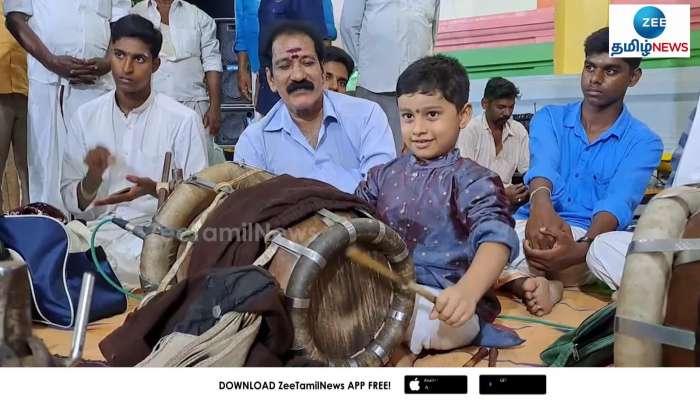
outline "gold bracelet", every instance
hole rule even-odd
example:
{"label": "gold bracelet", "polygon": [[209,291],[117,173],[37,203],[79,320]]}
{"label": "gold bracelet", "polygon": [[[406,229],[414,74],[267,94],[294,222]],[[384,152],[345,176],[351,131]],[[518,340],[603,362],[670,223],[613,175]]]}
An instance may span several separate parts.
{"label": "gold bracelet", "polygon": [[541,190],[546,190],[549,194],[550,199],[552,195],[552,194],[551,190],[547,187],[546,186],[542,186],[537,188],[530,193],[530,199],[532,199],[537,192]]}

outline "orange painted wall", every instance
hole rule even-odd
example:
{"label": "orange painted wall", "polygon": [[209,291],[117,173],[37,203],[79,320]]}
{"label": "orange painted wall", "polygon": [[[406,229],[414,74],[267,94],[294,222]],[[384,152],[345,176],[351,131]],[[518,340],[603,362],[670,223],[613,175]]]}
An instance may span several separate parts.
{"label": "orange painted wall", "polygon": [[538,0],[538,9],[541,8],[545,8],[554,7],[556,0]]}

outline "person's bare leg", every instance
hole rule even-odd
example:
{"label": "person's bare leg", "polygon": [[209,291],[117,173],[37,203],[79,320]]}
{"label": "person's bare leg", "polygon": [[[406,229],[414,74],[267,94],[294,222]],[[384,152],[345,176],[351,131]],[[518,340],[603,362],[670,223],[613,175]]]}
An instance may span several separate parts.
{"label": "person's bare leg", "polygon": [[16,118],[14,128],[12,134],[12,145],[15,165],[19,179],[21,196],[20,201],[20,205],[24,206],[30,202],[28,180],[27,139],[27,96],[21,96],[21,101]]}
{"label": "person's bare leg", "polygon": [[[13,94],[4,94],[0,96],[0,181],[4,178],[4,174],[8,156],[12,135],[12,131],[15,120],[15,112],[12,106],[13,104]],[[0,192],[0,212],[2,209],[2,195]]]}

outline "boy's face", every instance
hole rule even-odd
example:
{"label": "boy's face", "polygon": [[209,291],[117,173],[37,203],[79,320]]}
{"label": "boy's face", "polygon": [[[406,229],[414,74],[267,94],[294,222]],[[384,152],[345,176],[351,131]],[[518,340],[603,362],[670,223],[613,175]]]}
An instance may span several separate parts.
{"label": "boy's face", "polygon": [[462,110],[457,110],[456,106],[445,99],[441,92],[436,92],[428,95],[417,93],[403,95],[398,98],[398,103],[400,112],[403,141],[413,155],[422,160],[431,160],[447,153],[454,149],[460,130],[467,125],[471,116],[471,108],[468,103]]}
{"label": "boy's face", "polygon": [[141,40],[137,38],[123,37],[110,44],[109,58],[111,65],[111,69],[116,86],[117,91],[124,94],[132,94],[141,93],[146,90],[150,90],[152,74],[156,72],[160,65],[160,59],[151,55],[149,47]]}
{"label": "boy's face", "polygon": [[620,58],[612,58],[606,53],[598,53],[586,57],[581,77],[581,88],[586,102],[591,105],[602,108],[616,102],[624,97],[628,88],[636,85],[640,78],[642,73],[640,68],[632,70],[627,62]]}
{"label": "boy's face", "polygon": [[349,73],[344,64],[336,61],[330,61],[325,63],[324,64],[325,80],[324,85],[326,90],[334,91],[339,93],[346,94],[348,79],[349,81]]}

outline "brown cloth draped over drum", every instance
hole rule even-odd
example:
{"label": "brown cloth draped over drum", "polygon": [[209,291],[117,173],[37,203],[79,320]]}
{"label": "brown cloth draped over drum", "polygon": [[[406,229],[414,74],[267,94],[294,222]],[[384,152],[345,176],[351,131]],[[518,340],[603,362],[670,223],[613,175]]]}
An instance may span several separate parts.
{"label": "brown cloth draped over drum", "polygon": [[[173,332],[174,327],[182,320],[193,300],[201,290],[204,277],[214,268],[251,265],[265,249],[264,237],[257,238],[253,241],[198,241],[194,247],[186,279],[167,291],[156,296],[144,307],[130,314],[123,325],[108,336],[100,344],[100,348],[110,366],[132,366],[144,359],[151,351],[160,338]],[[237,228],[241,230],[253,228],[257,224],[273,229],[290,227],[323,209],[334,211],[368,210],[368,206],[353,196],[322,182],[283,175],[244,190],[234,192],[210,216],[202,229],[226,229]],[[285,353],[289,350],[293,336],[292,325],[280,320],[270,320],[265,313],[261,330],[264,337],[258,336],[246,360],[246,366],[282,366]],[[282,305],[278,295],[278,304],[263,304],[277,311]]]}
{"label": "brown cloth draped over drum", "polygon": [[[700,260],[677,265],[674,269],[672,275],[668,293],[665,323],[666,326],[671,326],[696,332],[696,349],[700,348],[697,344],[700,340]],[[671,346],[663,345],[663,365],[677,367],[693,367],[700,366],[700,353]],[[700,238],[700,213],[689,220],[683,238]]]}

